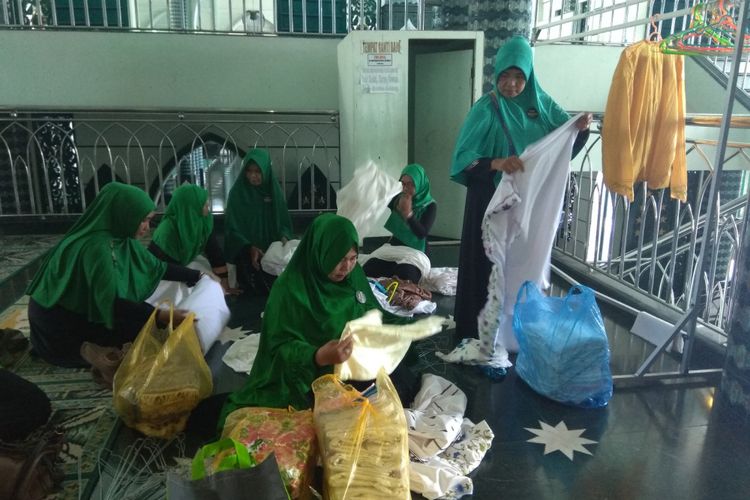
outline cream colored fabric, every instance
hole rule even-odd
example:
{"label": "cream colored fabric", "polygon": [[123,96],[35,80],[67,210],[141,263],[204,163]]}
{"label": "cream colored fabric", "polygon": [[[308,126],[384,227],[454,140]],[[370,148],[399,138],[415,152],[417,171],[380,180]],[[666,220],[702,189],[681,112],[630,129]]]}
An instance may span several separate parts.
{"label": "cream colored fabric", "polygon": [[346,324],[341,336],[342,339],[350,335],[353,339],[353,348],[350,358],[344,363],[335,365],[334,374],[342,380],[373,380],[377,375],[378,371],[381,367],[389,374],[393,372],[405,355],[412,341],[428,337],[441,331],[444,318],[437,316],[432,316],[407,325],[382,325],[382,312],[373,309],[361,317]]}
{"label": "cream colored fabric", "polygon": [[685,202],[687,193],[687,180],[685,138],[685,87],[683,71],[683,56],[662,54],[657,43],[643,40],[624,49],[614,73],[608,97],[602,129],[602,145],[604,183],[610,190],[627,197],[632,202],[634,198],[633,185],[637,182],[646,181],[650,189],[670,188],[671,197]]}

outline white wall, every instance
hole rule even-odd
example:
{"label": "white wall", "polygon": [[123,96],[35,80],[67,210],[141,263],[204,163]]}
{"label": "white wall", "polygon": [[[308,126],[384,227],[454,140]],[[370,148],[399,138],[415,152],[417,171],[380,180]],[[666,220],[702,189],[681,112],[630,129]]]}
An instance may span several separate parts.
{"label": "white wall", "polygon": [[338,110],[338,73],[336,57],[337,39],[264,36],[225,36],[154,33],[73,32],[0,30],[0,108],[60,108],[139,109],[148,108],[198,110]]}
{"label": "white wall", "polygon": [[[473,67],[475,72],[481,72],[483,37],[482,32],[421,31],[357,31],[349,34],[338,46],[341,131],[341,152],[342,180],[345,185],[350,179],[355,169],[373,162],[393,178],[398,179],[402,169],[409,161],[409,112],[415,104],[409,102],[409,90],[410,40],[449,40],[454,39],[470,41],[479,49],[474,51]],[[449,174],[449,167],[442,167],[444,179],[437,182],[439,194],[444,200],[439,200],[437,220],[441,220],[441,236],[456,237],[463,205],[464,187],[446,180]],[[384,78],[388,69],[396,70],[390,74],[392,82],[384,92],[373,91],[362,82],[372,71],[376,74],[382,70]],[[369,56],[386,55],[391,64],[382,67],[376,66]],[[481,89],[481,75],[474,79],[473,95],[478,97]],[[446,126],[457,131],[463,121],[463,114]],[[389,234],[378,220],[376,232],[369,236],[380,236]],[[440,169],[436,162],[428,161],[428,176],[435,177],[429,169]],[[456,138],[456,134],[445,140],[451,153]],[[467,110],[471,101],[469,92],[465,105]],[[450,160],[448,152],[443,159],[446,163]],[[450,99],[450,95],[444,95],[441,99]],[[459,78],[456,74],[450,76],[455,80]],[[435,112],[436,118],[443,115]],[[442,89],[450,88],[446,84]]]}
{"label": "white wall", "polygon": [[[623,47],[570,45],[560,44],[535,47],[535,73],[542,88],[567,110],[604,112],[612,78]],[[689,56],[685,56],[686,113],[722,114],[727,93],[724,88]],[[714,162],[716,147],[700,144],[700,152],[694,149],[688,156],[688,170],[707,169],[707,164],[703,155]],[[697,140],[718,140],[719,129],[715,127],[691,127],[686,130],[686,138]],[[731,129],[729,141],[750,143],[750,129]],[[592,149],[593,169],[600,170],[600,143]],[[725,164],[728,169],[747,167],[747,162],[739,157]],[[747,114],[748,110],[735,101],[733,114]],[[580,167],[580,157],[573,162],[573,168]]]}

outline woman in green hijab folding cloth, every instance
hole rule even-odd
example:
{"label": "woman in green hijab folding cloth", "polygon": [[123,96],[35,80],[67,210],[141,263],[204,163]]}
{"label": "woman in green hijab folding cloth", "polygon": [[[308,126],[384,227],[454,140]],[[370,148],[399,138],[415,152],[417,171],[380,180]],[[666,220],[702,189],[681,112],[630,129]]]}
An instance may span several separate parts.
{"label": "woman in green hijab folding cloth", "polygon": [[[231,288],[228,281],[228,272],[223,251],[217,239],[213,217],[209,209],[208,191],[194,184],[184,184],[174,191],[162,219],[154,233],[148,250],[163,261],[186,266],[194,262],[196,258],[205,253],[212,271],[219,279],[225,294],[238,294],[239,290]],[[192,267],[203,267],[195,264]]]}
{"label": "woman in green hijab folding cloth", "polygon": [[[136,239],[148,233],[155,206],[147,194],[137,187],[113,182],[104,187],[81,217],[50,253],[25,292],[30,296],[28,311],[32,346],[38,355],[48,362],[61,366],[86,366],[88,357],[81,347],[87,345],[119,347],[135,338],[153,311],[153,307],[143,301],[153,292],[161,279],[186,282],[191,287],[201,278],[199,271],[160,261]],[[168,311],[160,311],[157,321],[165,325],[169,317]],[[188,312],[175,310],[175,322],[180,323]]]}
{"label": "woman in green hijab folding cloth", "polygon": [[[499,49],[495,60],[494,88],[474,104],[465,120],[456,143],[452,160],[451,179],[467,187],[463,227],[461,241],[455,310],[456,332],[459,337],[477,337],[477,318],[486,301],[491,265],[484,251],[481,226],[484,214],[502,174],[523,170],[523,164],[519,157],[527,147],[566,122],[570,117],[556,102],[541,89],[534,75],[532,49],[524,37],[514,36]],[[578,120],[577,126],[580,131],[574,145],[573,156],[579,152],[588,138],[592,114],[586,113]]]}
{"label": "woman in green hijab folding cloth", "polygon": [[[427,238],[435,220],[437,205],[430,192],[430,182],[422,166],[415,163],[406,166],[403,170],[400,179],[404,190],[390,201],[389,206],[391,213],[384,226],[392,233],[388,248],[384,247],[376,250],[363,266],[366,275],[373,277],[388,277],[395,276],[418,284],[423,274],[429,271],[429,263]],[[423,258],[419,253],[424,254]]]}
{"label": "woman in green hijab folding cloth", "polygon": [[[244,387],[230,395],[222,410],[218,428],[222,428],[226,416],[237,408],[252,406],[283,408],[291,406],[299,410],[312,407],[311,384],[316,378],[333,370],[333,366],[350,358],[353,344],[351,338],[338,340],[346,323],[363,315],[368,311],[380,308],[363,271],[357,263],[358,235],[352,223],[346,218],[332,214],[323,214],[316,218],[306,232],[288,265],[272,288],[264,313],[259,349],[250,374]],[[404,322],[403,318],[384,313],[384,322]]]}
{"label": "woman in green hijab folding cloth", "polygon": [[279,241],[285,242],[293,237],[291,221],[281,188],[274,175],[268,151],[256,148],[249,151],[243,160],[242,171],[230,191],[226,210],[225,229],[225,254],[228,262],[235,264],[237,268],[237,278],[240,288],[262,294],[268,294],[273,277],[261,271],[260,260],[272,242]]}

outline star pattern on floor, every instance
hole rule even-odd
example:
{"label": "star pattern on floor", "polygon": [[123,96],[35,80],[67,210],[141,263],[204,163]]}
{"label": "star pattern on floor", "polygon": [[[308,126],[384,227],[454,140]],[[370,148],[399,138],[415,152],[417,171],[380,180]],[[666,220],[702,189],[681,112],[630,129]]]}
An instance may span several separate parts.
{"label": "star pattern on floor", "polygon": [[591,455],[593,454],[583,446],[585,445],[598,443],[597,442],[580,436],[587,429],[568,429],[564,421],[560,421],[555,427],[551,426],[539,420],[540,429],[532,428],[524,428],[537,436],[526,441],[533,443],[544,444],[544,456],[558,450],[571,460],[573,460],[575,451]]}
{"label": "star pattern on floor", "polygon": [[219,336],[218,340],[221,344],[225,344],[228,342],[234,342],[243,338],[248,334],[253,332],[250,330],[245,330],[241,325],[235,328],[225,327]]}

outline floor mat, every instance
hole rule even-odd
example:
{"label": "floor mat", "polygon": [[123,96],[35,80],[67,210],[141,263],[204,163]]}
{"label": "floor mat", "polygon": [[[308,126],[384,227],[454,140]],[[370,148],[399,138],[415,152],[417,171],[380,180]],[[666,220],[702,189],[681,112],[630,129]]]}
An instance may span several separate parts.
{"label": "floor mat", "polygon": [[51,248],[61,239],[61,235],[5,235],[0,238],[0,282],[9,277],[23,267],[46,252]]}
{"label": "floor mat", "polygon": [[[52,420],[64,428],[68,445],[61,455],[65,477],[61,491],[49,498],[64,500],[79,498],[79,491],[83,498],[88,498],[98,479],[97,461],[100,451],[108,447],[119,426],[119,421],[112,407],[112,392],[101,388],[94,383],[89,370],[57,367],[43,361],[26,350],[12,359],[3,359],[11,371],[36,384],[45,391],[51,401],[53,411]],[[28,337],[29,333],[26,311],[27,296],[0,314],[0,324],[20,330]]]}

